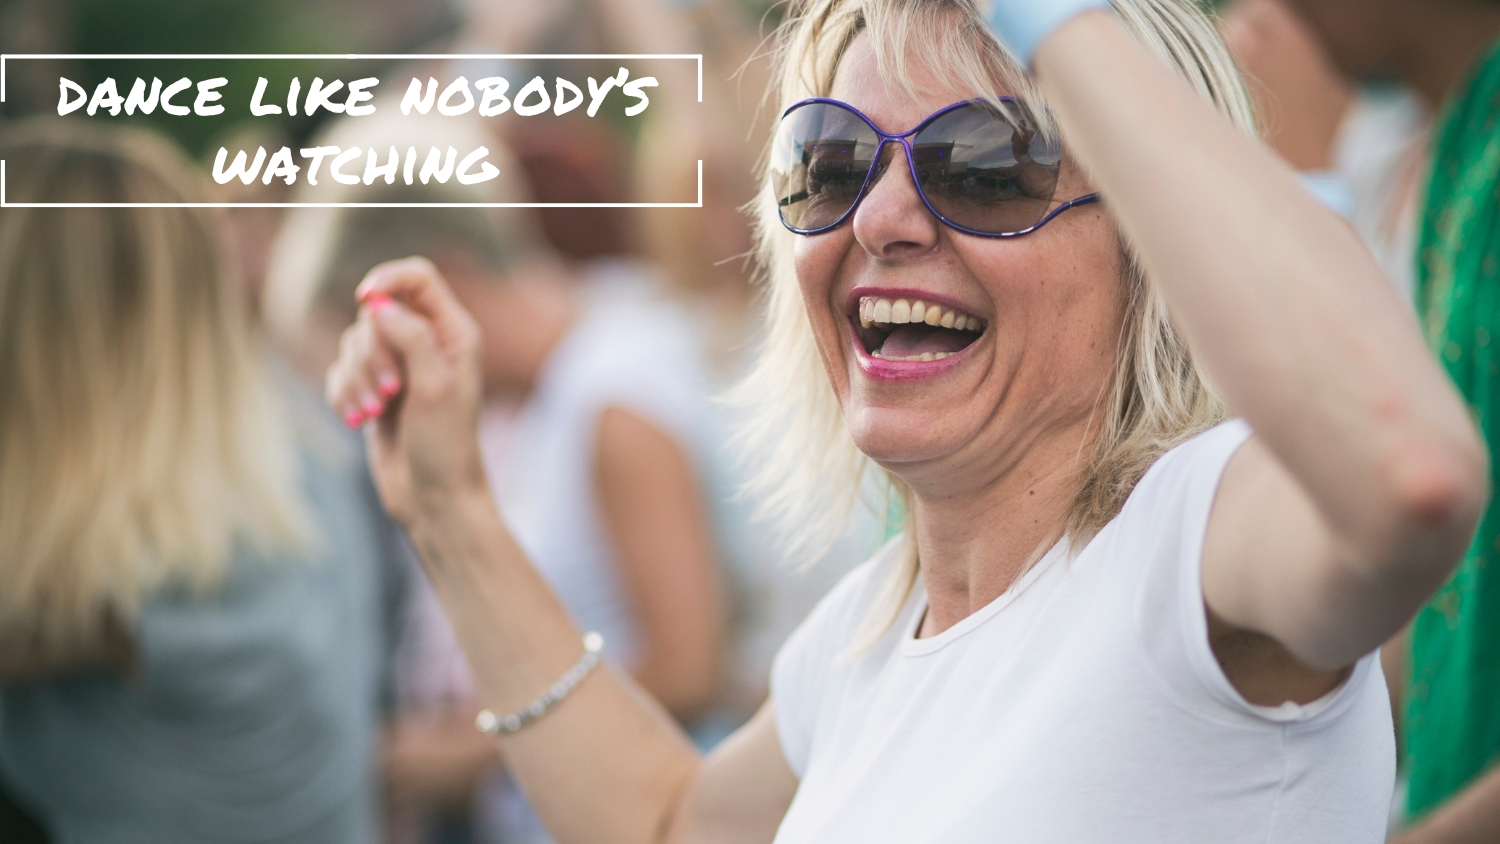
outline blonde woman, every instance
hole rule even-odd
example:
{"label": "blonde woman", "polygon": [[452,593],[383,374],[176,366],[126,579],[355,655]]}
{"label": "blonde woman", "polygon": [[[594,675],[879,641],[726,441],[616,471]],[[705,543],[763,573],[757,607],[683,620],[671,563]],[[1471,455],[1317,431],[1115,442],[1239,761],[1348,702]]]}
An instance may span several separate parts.
{"label": "blonde woman", "polygon": [[[288,401],[261,366],[213,221],[201,208],[7,208],[0,216],[0,527],[0,776],[58,842],[193,842],[226,840],[366,844],[377,834],[372,759],[379,704],[387,576],[383,555],[394,539],[369,490],[354,444],[319,426],[316,403]],[[7,159],[7,199],[17,202],[178,203],[206,201],[190,165],[166,143],[147,134],[61,122],[26,124],[0,139],[0,157]]]}
{"label": "blonde woman", "polygon": [[1461,554],[1485,499],[1485,457],[1462,407],[1359,239],[1253,140],[1245,92],[1212,26],[1188,0],[997,0],[988,20],[967,0],[813,0],[786,26],[777,94],[784,110],[759,207],[771,293],[770,334],[747,393],[760,405],[762,438],[778,440],[774,506],[799,516],[844,499],[866,457],[879,464],[908,499],[906,533],[827,597],[778,656],[764,710],[709,758],[700,759],[628,682],[595,662],[498,519],[477,471],[475,329],[428,265],[409,262],[378,267],[363,284],[365,310],[329,380],[336,407],[394,371],[407,378],[405,395],[366,433],[382,498],[412,534],[466,646],[503,751],[559,840],[573,842],[1373,842],[1382,840],[1395,769],[1389,706],[1373,653],[1442,581]]}

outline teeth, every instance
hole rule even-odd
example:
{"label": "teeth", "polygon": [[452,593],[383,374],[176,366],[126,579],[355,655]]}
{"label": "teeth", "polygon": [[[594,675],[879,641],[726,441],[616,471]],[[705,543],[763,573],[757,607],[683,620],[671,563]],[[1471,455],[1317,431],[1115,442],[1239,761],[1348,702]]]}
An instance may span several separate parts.
{"label": "teeth", "polygon": [[874,325],[924,324],[980,333],[985,326],[978,318],[932,303],[926,303],[921,300],[898,299],[894,301],[876,297],[864,297],[859,303],[859,316],[862,327],[868,328]]}
{"label": "teeth", "polygon": [[889,361],[922,362],[939,361],[949,357],[951,353],[944,352],[936,353],[925,353],[921,355],[901,357],[895,356],[888,356],[877,350],[876,352],[871,353],[871,357]]}

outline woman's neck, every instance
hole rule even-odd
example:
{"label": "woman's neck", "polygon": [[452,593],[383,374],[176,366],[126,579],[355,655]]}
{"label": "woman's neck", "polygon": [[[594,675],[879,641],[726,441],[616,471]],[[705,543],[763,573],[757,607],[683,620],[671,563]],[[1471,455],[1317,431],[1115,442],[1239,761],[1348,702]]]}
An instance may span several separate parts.
{"label": "woman's neck", "polygon": [[1403,48],[1393,59],[1394,69],[1401,79],[1418,93],[1435,112],[1467,75],[1482,56],[1500,37],[1500,6],[1473,2],[1407,3],[1411,11],[1406,20],[1392,23],[1403,27],[1407,34],[1402,38]]}
{"label": "woman's neck", "polygon": [[1079,488],[1089,449],[1081,447],[1083,432],[1067,431],[1047,442],[1028,445],[1020,457],[991,481],[965,494],[925,494],[916,490],[914,507],[915,537],[922,577],[927,590],[928,610],[919,635],[924,638],[942,632],[996,599],[1016,582],[1045,547],[1059,537],[1059,529]]}

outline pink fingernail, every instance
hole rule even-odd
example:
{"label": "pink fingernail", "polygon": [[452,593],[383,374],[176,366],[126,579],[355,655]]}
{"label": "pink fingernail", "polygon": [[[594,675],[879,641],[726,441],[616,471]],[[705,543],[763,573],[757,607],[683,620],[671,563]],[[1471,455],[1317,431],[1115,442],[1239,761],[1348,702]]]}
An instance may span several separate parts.
{"label": "pink fingernail", "polygon": [[367,302],[365,303],[372,313],[378,312],[383,308],[391,304],[392,300],[390,296],[382,293],[371,296]]}
{"label": "pink fingernail", "polygon": [[361,409],[366,417],[371,418],[379,417],[383,409],[382,403],[377,399],[372,396],[366,396],[361,398]]}
{"label": "pink fingernail", "polygon": [[401,383],[399,378],[391,375],[383,375],[379,377],[377,382],[379,390],[384,397],[388,399],[400,392],[401,388]]}
{"label": "pink fingernail", "polygon": [[348,409],[343,413],[343,418],[347,426],[352,429],[358,429],[361,425],[363,421],[363,416],[358,410],[352,409]]}

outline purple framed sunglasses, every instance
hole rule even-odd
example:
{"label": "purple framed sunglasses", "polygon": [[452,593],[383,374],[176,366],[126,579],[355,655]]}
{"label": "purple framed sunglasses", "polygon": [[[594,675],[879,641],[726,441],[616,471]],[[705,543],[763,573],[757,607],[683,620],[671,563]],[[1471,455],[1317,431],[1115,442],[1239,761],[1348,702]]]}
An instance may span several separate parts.
{"label": "purple framed sunglasses", "polygon": [[1014,117],[983,101],[958,102],[939,110],[905,133],[887,133],[850,104],[827,98],[810,98],[791,105],[782,115],[772,150],[770,173],[782,224],[794,233],[812,236],[841,226],[888,169],[898,143],[904,149],[915,188],[928,210],[948,227],[974,236],[1006,238],[1029,235],[1069,209],[1101,201],[1097,192],[1053,205],[1062,161],[1061,146],[1027,120],[1021,102],[1005,97],[1000,102],[1017,105]]}

